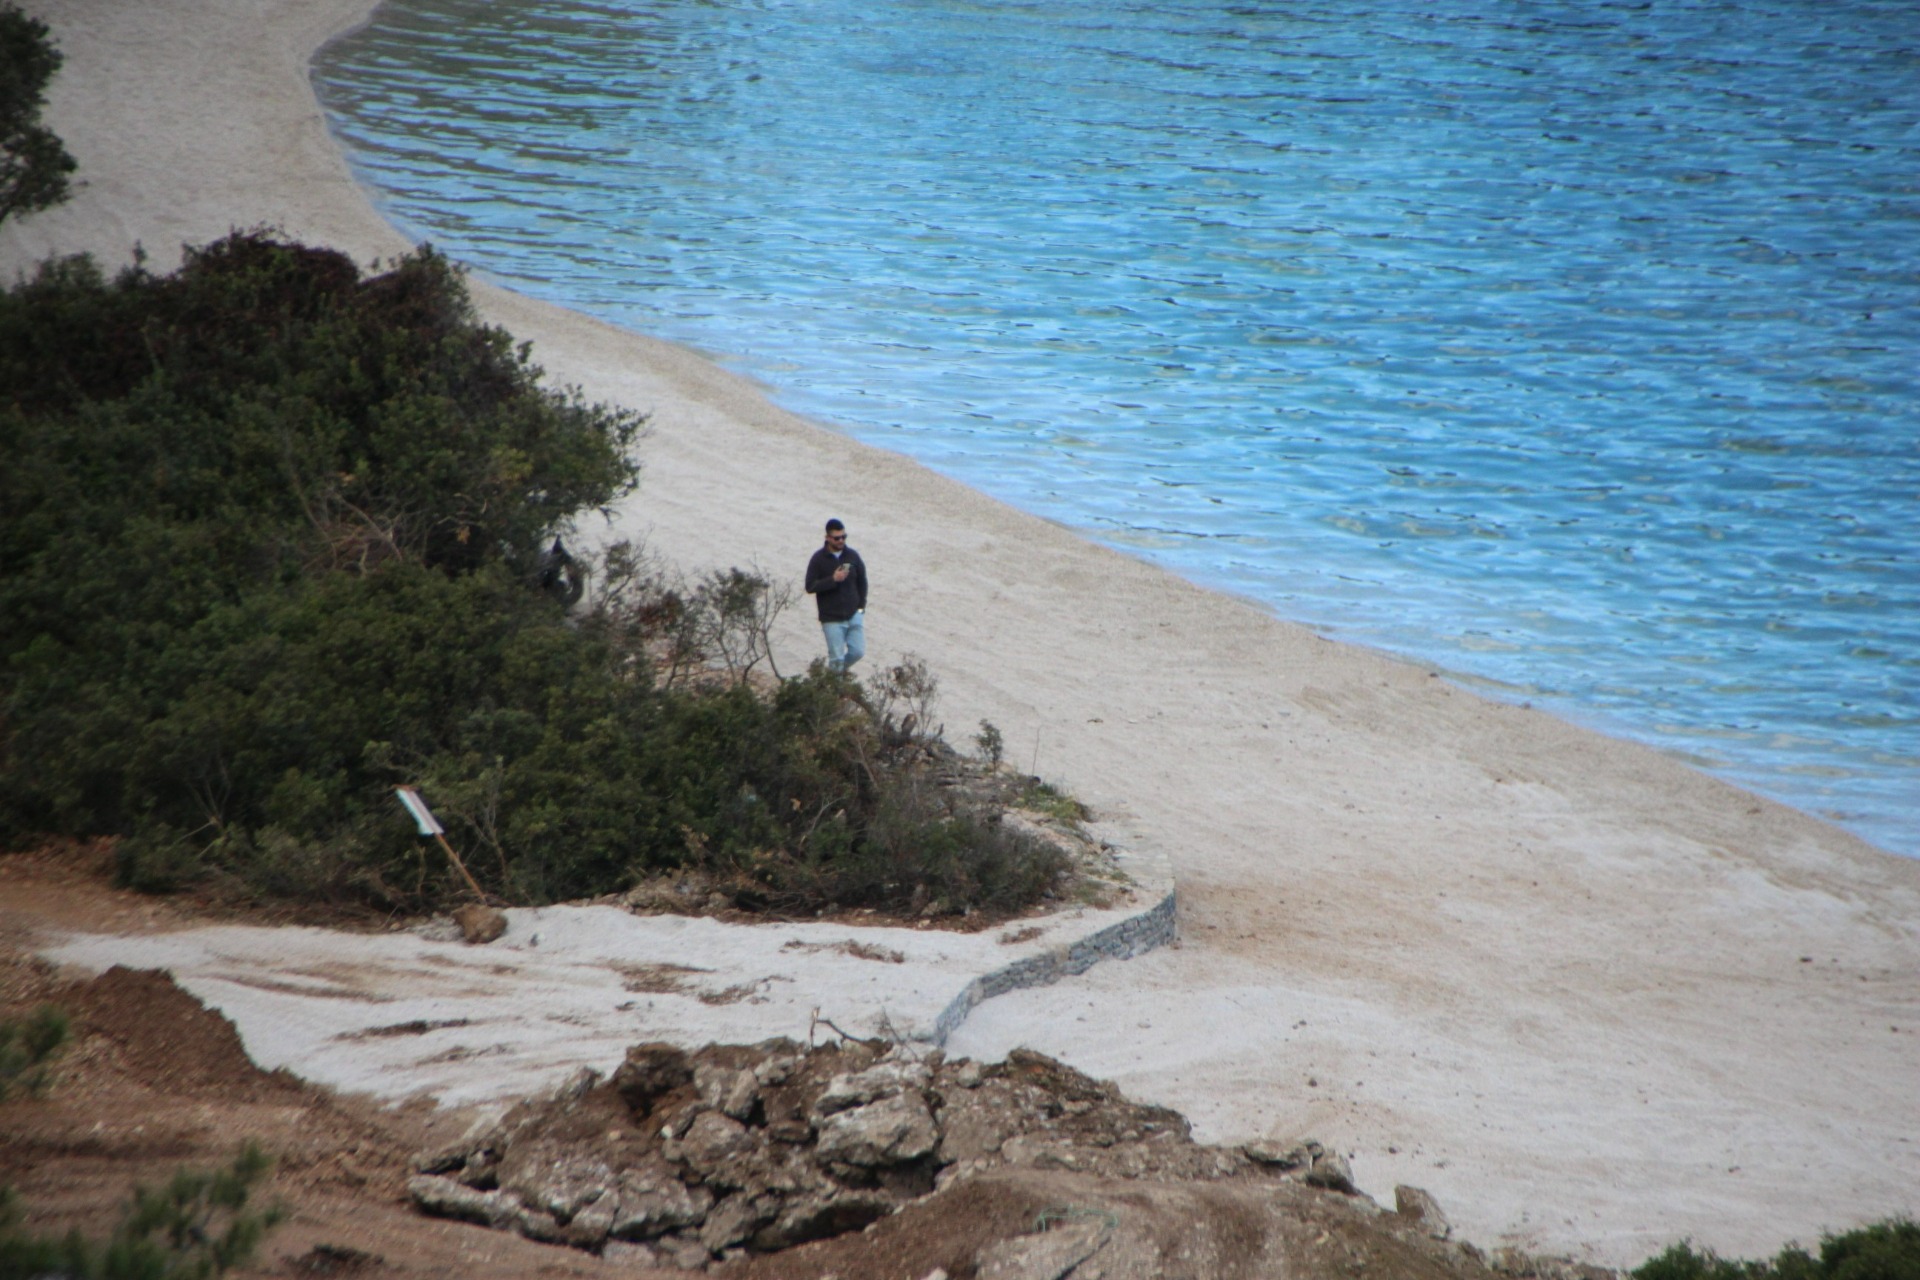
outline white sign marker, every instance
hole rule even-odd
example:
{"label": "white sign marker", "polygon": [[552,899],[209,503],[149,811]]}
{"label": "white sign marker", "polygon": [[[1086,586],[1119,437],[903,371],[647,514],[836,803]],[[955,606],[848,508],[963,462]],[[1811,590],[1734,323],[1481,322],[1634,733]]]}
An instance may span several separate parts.
{"label": "white sign marker", "polygon": [[398,787],[396,791],[396,795],[415,821],[421,836],[439,836],[444,834],[444,830],[415,789],[407,787]]}

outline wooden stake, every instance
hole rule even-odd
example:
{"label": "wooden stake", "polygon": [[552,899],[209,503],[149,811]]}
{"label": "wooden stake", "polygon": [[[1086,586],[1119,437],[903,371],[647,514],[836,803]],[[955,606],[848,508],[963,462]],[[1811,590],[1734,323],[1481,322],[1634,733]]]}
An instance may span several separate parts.
{"label": "wooden stake", "polygon": [[446,840],[443,834],[435,833],[435,838],[478,899],[484,902],[487,896],[457,854]]}
{"label": "wooden stake", "polygon": [[431,835],[439,844],[477,898],[484,904],[487,896],[458,855],[445,838],[443,828],[413,787],[395,787],[396,797],[413,818],[421,836]]}

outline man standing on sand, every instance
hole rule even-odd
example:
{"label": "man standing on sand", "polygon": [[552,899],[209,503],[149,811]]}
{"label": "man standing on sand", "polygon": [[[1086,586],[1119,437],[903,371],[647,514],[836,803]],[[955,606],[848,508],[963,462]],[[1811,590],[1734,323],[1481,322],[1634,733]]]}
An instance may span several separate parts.
{"label": "man standing on sand", "polygon": [[866,570],[860,555],[846,544],[846,528],[838,518],[826,521],[824,546],[812,554],[805,575],[805,592],[815,595],[819,618],[827,645],[829,668],[846,672],[864,656],[864,612],[868,589]]}

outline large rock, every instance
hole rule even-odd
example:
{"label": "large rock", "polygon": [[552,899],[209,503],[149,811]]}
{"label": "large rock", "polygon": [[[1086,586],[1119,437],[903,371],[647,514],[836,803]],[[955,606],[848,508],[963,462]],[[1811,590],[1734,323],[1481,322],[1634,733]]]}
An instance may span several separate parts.
{"label": "large rock", "polygon": [[1258,1164],[1283,1170],[1303,1170],[1311,1165],[1313,1156],[1308,1144],[1286,1144],[1267,1139],[1246,1143],[1242,1148],[1243,1154]]}
{"label": "large rock", "polygon": [[577,1104],[588,1095],[601,1079],[599,1072],[592,1068],[583,1066],[576,1069],[557,1085],[550,1095],[550,1100],[556,1107],[569,1108]]}
{"label": "large rock", "polygon": [[597,1248],[607,1239],[620,1207],[620,1195],[614,1187],[608,1187],[592,1201],[578,1209],[562,1229],[562,1237],[567,1243],[583,1248]]}
{"label": "large rock", "polygon": [[505,914],[498,909],[481,904],[465,904],[452,913],[466,943],[473,945],[483,945],[497,940],[506,932],[509,922]]}
{"label": "large rock", "polygon": [[802,1065],[802,1058],[796,1053],[777,1053],[753,1067],[753,1074],[760,1085],[767,1087],[773,1087],[786,1083]]}
{"label": "large rock", "polygon": [[819,1095],[813,1106],[813,1115],[818,1118],[898,1095],[905,1091],[923,1092],[929,1084],[930,1074],[926,1065],[904,1058],[890,1058],[864,1070],[833,1077]]}
{"label": "large rock", "polygon": [[703,1222],[713,1202],[713,1195],[703,1187],[687,1187],[662,1159],[655,1157],[637,1167],[623,1171],[619,1180],[619,1202],[608,1232],[613,1237],[625,1240],[649,1240],[674,1230],[698,1225]]}
{"label": "large rock", "polygon": [[1452,1227],[1435,1198],[1423,1189],[1403,1184],[1395,1186],[1395,1210],[1398,1215],[1408,1219],[1431,1238],[1438,1240],[1450,1239]]}
{"label": "large rock", "polygon": [[471,1188],[448,1178],[430,1175],[420,1175],[409,1179],[408,1192],[416,1206],[430,1215],[459,1219],[514,1232],[536,1240],[555,1242],[563,1239],[562,1228],[552,1217],[525,1205],[512,1193],[496,1190],[490,1191]]}
{"label": "large rock", "polygon": [[744,1122],[750,1119],[759,1103],[760,1082],[754,1071],[702,1063],[695,1067],[693,1077],[694,1087],[706,1104],[734,1119]]}
{"label": "large rock", "polygon": [[975,1258],[976,1273],[980,1280],[1060,1280],[1076,1269],[1104,1245],[1112,1233],[1112,1224],[1103,1218],[1065,1223],[1054,1229],[994,1242],[982,1248]]}
{"label": "large rock", "polygon": [[999,1111],[980,1108],[961,1109],[949,1106],[944,1116],[943,1132],[938,1152],[940,1163],[951,1165],[985,1158],[1000,1152],[1007,1139],[1018,1130],[1018,1120]]}
{"label": "large rock", "polygon": [[819,1123],[816,1156],[822,1163],[835,1162],[868,1168],[909,1162],[932,1154],[941,1138],[925,1100],[917,1093],[905,1093],[831,1114]]}
{"label": "large rock", "polygon": [[407,1185],[409,1196],[417,1207],[431,1215],[473,1222],[494,1227],[509,1226],[517,1212],[518,1203],[505,1192],[474,1189],[447,1177],[423,1173],[410,1178]]}
{"label": "large rock", "polygon": [[1246,1144],[1240,1149],[1241,1153],[1256,1164],[1288,1172],[1309,1185],[1346,1194],[1356,1194],[1349,1165],[1344,1157],[1314,1139],[1288,1146],[1267,1139]]}
{"label": "large rock", "polygon": [[[729,1191],[790,1197],[829,1187],[834,1184],[803,1151],[791,1149],[782,1144],[756,1142],[754,1146],[729,1158],[704,1176],[705,1185],[722,1195]],[[749,1130],[756,1138],[763,1131]]]}
{"label": "large rock", "polygon": [[759,1197],[742,1192],[729,1197],[714,1206],[700,1229],[699,1240],[711,1253],[718,1254],[728,1248],[745,1242],[759,1227],[773,1218],[780,1207],[776,1196]]}
{"label": "large rock", "polygon": [[1307,1169],[1302,1178],[1308,1185],[1347,1194],[1355,1194],[1357,1190],[1347,1160],[1337,1152],[1324,1151],[1314,1157],[1311,1167]]}
{"label": "large rock", "polygon": [[588,1206],[609,1193],[615,1182],[615,1173],[604,1160],[590,1154],[576,1154],[547,1159],[519,1160],[516,1152],[502,1169],[501,1190],[515,1195],[525,1205],[550,1215],[559,1223],[566,1223]]}
{"label": "large rock", "polygon": [[730,1159],[748,1151],[756,1145],[755,1138],[744,1125],[721,1112],[709,1110],[697,1114],[681,1138],[667,1140],[661,1150],[668,1161],[684,1164],[700,1175],[712,1173]]}
{"label": "large rock", "polygon": [[459,1140],[417,1153],[412,1159],[411,1169],[413,1173],[450,1176],[470,1187],[492,1187],[492,1172],[497,1168],[508,1142],[506,1127],[495,1122],[477,1125]]}

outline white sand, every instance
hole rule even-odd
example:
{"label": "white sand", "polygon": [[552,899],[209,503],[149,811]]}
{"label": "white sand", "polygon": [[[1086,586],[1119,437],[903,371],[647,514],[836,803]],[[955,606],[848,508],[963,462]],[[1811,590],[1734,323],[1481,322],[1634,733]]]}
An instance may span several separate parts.
{"label": "white sand", "polygon": [[506,933],[487,946],[467,946],[450,919],[404,933],[358,934],[312,928],[227,925],[131,935],[72,934],[43,949],[50,960],[96,972],[114,965],[171,971],[179,984],[233,1021],[252,1059],[266,1069],[287,1068],[317,1083],[394,1102],[426,1094],[444,1106],[493,1105],[546,1091],[584,1066],[609,1075],[632,1044],[666,1039],[692,1049],[708,1042],[753,1043],[781,1035],[806,1044],[850,1035],[931,1042],[943,1013],[966,997],[973,979],[1072,944],[1151,905],[1159,893],[1102,911],[1081,908],[1009,928],[971,934],[900,928],[853,929],[832,923],[746,925],[685,916],[637,916],[611,905],[511,909]]}
{"label": "white sand", "polygon": [[[1025,1042],[1193,1116],[1204,1138],[1315,1134],[1349,1152],[1361,1185],[1383,1199],[1400,1180],[1432,1189],[1467,1237],[1631,1263],[1681,1235],[1747,1256],[1896,1211],[1920,1214],[1920,866],[1641,748],[1471,695],[1417,668],[1320,639],[771,407],[755,388],[688,353],[496,290],[482,291],[485,313],[528,340],[558,378],[654,414],[644,489],[621,523],[690,568],[749,563],[796,576],[826,514],[846,518],[875,578],[869,638],[879,657],[918,652],[940,673],[952,738],[991,718],[1014,752],[1170,854],[1180,879],[1184,946],[981,1007],[956,1047],[981,1054]],[[179,246],[264,221],[368,259],[406,247],[373,211],[332,147],[304,74],[317,42],[363,17],[370,0],[28,0],[54,26],[68,58],[48,118],[84,166],[73,204],[0,230],[0,266],[13,273],[48,251],[88,250],[119,264],[137,239],[164,266]],[[797,668],[820,647],[814,628],[796,613],[783,633],[783,661]]]}

